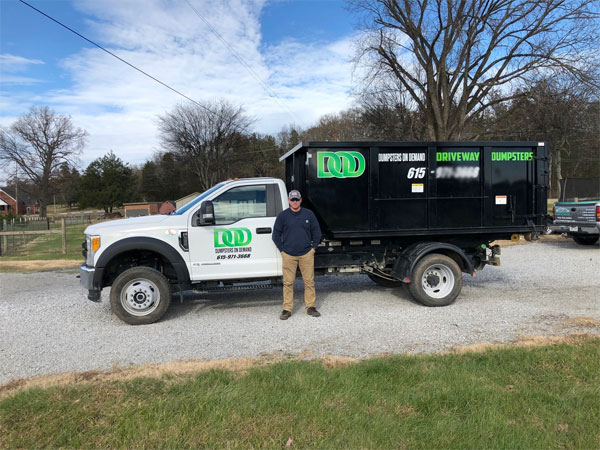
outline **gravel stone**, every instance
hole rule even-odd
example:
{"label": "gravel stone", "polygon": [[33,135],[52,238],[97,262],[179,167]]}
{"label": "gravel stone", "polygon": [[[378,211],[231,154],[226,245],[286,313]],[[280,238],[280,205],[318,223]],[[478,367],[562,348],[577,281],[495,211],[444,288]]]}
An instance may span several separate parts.
{"label": "gravel stone", "polygon": [[302,297],[302,281],[296,281],[296,304],[291,319],[279,321],[282,299],[281,289],[227,293],[200,294],[186,293],[183,304],[175,295],[171,308],[159,323],[143,326],[128,326],[111,313],[108,301],[109,288],[102,291],[102,303],[92,303],[72,272],[44,272],[24,274],[0,273],[0,384],[13,379],[61,372],[82,371],[193,359],[215,359],[297,354],[313,356],[336,355],[364,358],[380,354],[438,352],[454,347],[487,342],[505,343],[514,341],[521,335],[565,335],[575,333],[600,334],[600,246],[580,246],[568,239],[503,247],[502,267],[487,267],[475,277],[464,274],[463,292],[452,306],[438,308],[428,308],[415,303],[404,288],[382,288],[365,277],[316,277],[317,307],[323,316],[315,319],[305,313]]}

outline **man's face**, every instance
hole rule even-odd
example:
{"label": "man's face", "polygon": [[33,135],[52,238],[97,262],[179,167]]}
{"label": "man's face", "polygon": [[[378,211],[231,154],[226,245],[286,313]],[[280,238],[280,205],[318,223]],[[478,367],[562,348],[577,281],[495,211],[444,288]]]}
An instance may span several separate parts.
{"label": "man's face", "polygon": [[301,206],[302,201],[300,198],[294,197],[290,199],[289,198],[288,202],[290,206],[290,209],[295,212],[299,211]]}

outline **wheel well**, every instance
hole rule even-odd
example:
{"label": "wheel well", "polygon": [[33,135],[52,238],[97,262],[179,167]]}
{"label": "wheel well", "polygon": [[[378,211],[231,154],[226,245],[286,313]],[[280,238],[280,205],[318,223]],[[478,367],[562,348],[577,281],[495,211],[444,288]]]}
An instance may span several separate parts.
{"label": "wheel well", "polygon": [[438,250],[433,250],[433,251],[423,256],[427,256],[435,253],[444,255],[454,260],[462,271],[466,270],[465,269],[465,266],[463,258],[457,253],[449,249],[436,249]]}
{"label": "wheel well", "polygon": [[153,268],[164,274],[170,282],[177,281],[177,274],[171,262],[162,255],[156,252],[149,250],[140,250],[138,249],[124,252],[113,257],[106,266],[103,275],[102,286],[111,286],[115,279],[123,272],[128,269],[133,267],[144,266]]}

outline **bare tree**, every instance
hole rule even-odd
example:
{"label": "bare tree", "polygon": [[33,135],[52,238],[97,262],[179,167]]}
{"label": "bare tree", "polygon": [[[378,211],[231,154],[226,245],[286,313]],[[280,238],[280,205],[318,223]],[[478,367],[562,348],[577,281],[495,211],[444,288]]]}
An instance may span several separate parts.
{"label": "bare tree", "polygon": [[9,163],[17,163],[21,172],[37,187],[40,204],[40,215],[45,217],[50,197],[50,190],[52,179],[62,165],[73,166],[85,143],[86,131],[74,127],[69,116],[58,115],[48,106],[33,108],[9,127],[0,129],[0,160]]}
{"label": "bare tree", "polygon": [[509,104],[503,104],[496,107],[490,124],[484,135],[486,139],[499,140],[534,140],[545,141],[549,144],[550,160],[550,197],[558,197],[561,177],[580,177],[597,176],[600,168],[600,124],[598,112],[598,90],[590,89],[569,80],[553,78],[539,80],[535,85],[523,92],[521,96]]}
{"label": "bare tree", "polygon": [[276,141],[282,155],[297,145],[301,141],[300,136],[303,132],[301,128],[294,124],[289,124],[291,125],[284,126],[281,130],[276,136]]}
{"label": "bare tree", "polygon": [[227,170],[236,149],[241,146],[247,144],[245,137],[253,120],[245,114],[243,107],[235,107],[223,99],[216,102],[198,105],[192,104],[178,105],[171,112],[159,117],[159,128],[161,132],[161,141],[164,149],[183,156],[198,179],[200,189],[205,190],[227,177]]}
{"label": "bare tree", "polygon": [[365,129],[365,134],[372,140],[403,141],[422,141],[426,132],[421,112],[409,108],[408,102],[401,90],[388,88],[368,93],[363,93],[359,101],[362,122]]}
{"label": "bare tree", "polygon": [[362,141],[369,139],[365,134],[365,130],[362,125],[360,111],[356,108],[351,108],[337,113],[327,114],[320,117],[316,125],[302,132],[301,137],[303,141],[351,141],[353,140]]}
{"label": "bare tree", "polygon": [[437,140],[459,139],[466,125],[488,107],[511,99],[513,90],[505,88],[543,73],[567,73],[582,83],[597,84],[598,55],[596,50],[600,30],[597,0],[434,0],[351,0],[357,9],[366,13],[369,31],[360,44],[358,60],[369,68],[365,82],[368,87],[376,80],[389,80],[388,84],[396,83],[408,92],[413,102],[425,116],[429,138]]}

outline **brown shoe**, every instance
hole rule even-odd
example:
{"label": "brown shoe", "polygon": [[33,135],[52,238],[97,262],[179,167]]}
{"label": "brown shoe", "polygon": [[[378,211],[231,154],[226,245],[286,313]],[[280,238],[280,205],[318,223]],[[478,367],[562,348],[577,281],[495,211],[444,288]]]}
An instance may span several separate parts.
{"label": "brown shoe", "polygon": [[291,318],[292,313],[291,312],[287,310],[283,310],[280,315],[280,319],[283,320],[287,320],[290,316]]}
{"label": "brown shoe", "polygon": [[307,314],[314,317],[320,317],[321,315],[317,310],[315,307],[311,307],[307,309]]}

